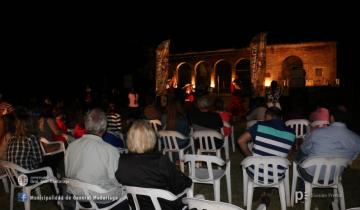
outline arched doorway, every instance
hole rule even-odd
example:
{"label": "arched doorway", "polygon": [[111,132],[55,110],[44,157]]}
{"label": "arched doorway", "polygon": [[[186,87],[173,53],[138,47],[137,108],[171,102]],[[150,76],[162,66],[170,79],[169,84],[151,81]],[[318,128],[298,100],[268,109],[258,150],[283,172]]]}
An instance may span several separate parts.
{"label": "arched doorway", "polygon": [[250,60],[248,59],[242,59],[238,61],[235,67],[236,71],[236,74],[241,82],[242,88],[241,92],[242,96],[249,97],[251,96],[251,85],[250,66]]}
{"label": "arched doorway", "polygon": [[183,63],[179,65],[177,69],[178,75],[177,73],[178,78],[177,83],[177,87],[182,88],[185,84],[190,83],[191,85],[191,76],[192,70],[191,66],[187,63]]}
{"label": "arched doorway", "polygon": [[228,93],[230,92],[231,78],[231,64],[228,62],[224,60],[219,60],[215,65],[215,70],[216,74],[215,75],[215,79],[216,89],[221,93]]}
{"label": "arched doorway", "polygon": [[202,92],[206,92],[210,86],[211,74],[210,67],[209,63],[208,63],[204,61],[201,61],[195,65],[195,75],[196,73],[195,81],[197,92],[199,91]]}
{"label": "arched doorway", "polygon": [[305,87],[306,80],[305,79],[306,73],[304,69],[303,62],[298,56],[288,56],[282,63],[282,78],[283,80],[287,80],[288,82],[289,87]]}

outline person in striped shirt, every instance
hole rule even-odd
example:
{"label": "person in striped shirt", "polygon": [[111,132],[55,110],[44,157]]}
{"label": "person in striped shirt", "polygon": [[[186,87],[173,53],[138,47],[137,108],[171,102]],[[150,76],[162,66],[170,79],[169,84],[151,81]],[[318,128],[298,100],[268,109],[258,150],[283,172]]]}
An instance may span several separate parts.
{"label": "person in striped shirt", "polygon": [[[295,141],[295,135],[294,131],[290,128],[288,128],[282,120],[281,110],[276,107],[271,107],[266,110],[265,115],[265,121],[260,121],[252,126],[243,134],[238,138],[238,143],[242,152],[247,156],[275,156],[287,158],[288,154],[293,146]],[[285,174],[285,168],[278,168],[278,175],[279,179],[284,178]],[[247,172],[250,177],[254,177],[253,172],[253,167],[247,167]],[[253,140],[253,147],[251,152],[248,147],[248,143]],[[259,180],[263,179],[263,176],[261,168],[259,170]],[[267,176],[272,177],[273,173],[270,169]],[[267,196],[264,192],[262,197]]]}
{"label": "person in striped shirt", "polygon": [[118,113],[117,108],[115,103],[111,102],[110,101],[108,108],[107,115],[106,113],[107,121],[107,129],[103,136],[102,137],[104,141],[114,146],[114,147],[118,147],[123,148],[124,146],[122,131],[122,122],[121,115]]}

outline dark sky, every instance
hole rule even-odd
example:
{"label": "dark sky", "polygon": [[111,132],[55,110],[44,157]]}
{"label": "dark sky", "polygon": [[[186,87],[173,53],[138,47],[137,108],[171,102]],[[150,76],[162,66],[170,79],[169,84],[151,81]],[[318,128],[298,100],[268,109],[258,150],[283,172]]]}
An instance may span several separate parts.
{"label": "dark sky", "polygon": [[149,56],[160,42],[166,39],[171,39],[170,53],[221,49],[226,48],[240,48],[248,46],[251,38],[261,31],[268,31],[268,43],[289,43],[296,42],[329,40],[338,42],[339,70],[348,73],[357,70],[358,44],[358,34],[354,15],[335,13],[331,11],[323,14],[316,11],[289,11],[285,13],[280,10],[266,12],[264,16],[255,17],[247,12],[247,8],[240,8],[236,11],[228,10],[232,5],[226,5],[217,10],[211,10],[185,7],[177,10],[168,10],[164,14],[152,10],[147,13],[117,13],[112,16],[105,16],[99,17],[96,13],[92,16],[83,16],[70,18],[63,14],[55,18],[40,17],[35,19],[31,18],[7,23],[3,29],[1,45],[2,57],[2,74],[10,79],[2,82],[0,86],[5,91],[14,87],[14,80],[19,81],[15,88],[31,91],[36,86],[38,90],[50,86],[62,90],[58,87],[79,87],[88,81],[96,82],[105,75],[109,75],[114,80],[122,75],[142,68],[148,61]]}

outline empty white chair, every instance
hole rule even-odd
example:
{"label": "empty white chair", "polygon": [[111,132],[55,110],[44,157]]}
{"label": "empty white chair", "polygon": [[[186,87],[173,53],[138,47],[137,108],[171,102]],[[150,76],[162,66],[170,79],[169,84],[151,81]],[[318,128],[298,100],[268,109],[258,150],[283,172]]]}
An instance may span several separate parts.
{"label": "empty white chair", "polygon": [[135,206],[135,210],[140,210],[140,206],[137,197],[137,195],[149,196],[154,206],[155,210],[161,210],[161,207],[158,198],[161,198],[170,201],[174,201],[186,194],[189,196],[191,195],[188,193],[192,193],[190,188],[185,189],[183,192],[177,195],[165,190],[152,188],[146,188],[130,186],[125,186],[126,190],[127,193],[131,195]]}
{"label": "empty white chair", "polygon": [[[227,187],[228,199],[230,203],[232,202],[231,187],[230,161],[230,160],[225,161],[220,158],[215,156],[205,155],[185,155],[184,160],[185,158],[185,163],[189,162],[189,176],[195,184],[196,183],[210,184],[214,185],[214,195],[215,201],[220,201],[220,181],[223,176],[227,177],[226,178]],[[196,164],[201,162],[206,163],[206,168],[196,168]],[[215,169],[212,164],[215,164],[219,166],[225,166],[225,169]]]}
{"label": "empty white chair", "polygon": [[192,198],[185,198],[182,200],[184,204],[187,204],[189,209],[193,209],[202,210],[204,209],[209,210],[243,210],[243,209],[239,207],[232,204],[222,202],[206,200],[202,199]]}
{"label": "empty white chair", "polygon": [[156,120],[148,120],[149,124],[150,123],[156,134],[158,139],[158,151],[161,151],[161,144],[158,137],[158,131],[160,127],[161,129],[162,124],[160,120],[154,119]]}
{"label": "empty white chair", "polygon": [[[7,176],[10,180],[11,185],[10,204],[10,210],[13,210],[13,204],[14,192],[15,188],[21,188],[22,190],[29,197],[24,201],[25,210],[30,210],[30,198],[31,192],[34,188],[38,196],[39,194],[40,196],[40,190],[35,188],[37,188],[41,185],[47,183],[53,183],[57,194],[59,194],[59,192],[57,184],[57,180],[52,171],[50,167],[45,167],[37,169],[31,170],[27,170],[13,163],[6,161],[0,161],[0,165],[3,167],[6,172]],[[29,181],[29,184],[25,186],[20,185],[18,181],[22,177],[27,178],[26,174],[35,173],[35,172],[39,172],[42,171],[46,172],[46,176],[43,177],[35,183],[30,183]],[[58,203],[61,207],[63,209],[62,203],[59,199]],[[20,175],[23,176],[19,178]]]}
{"label": "empty white chair", "polygon": [[189,140],[187,145],[181,148],[179,146],[177,140],[181,141],[185,141],[190,139],[189,138],[176,131],[171,131],[161,130],[163,131],[159,131],[159,135],[160,141],[164,148],[163,150],[163,154],[164,154],[168,153],[170,160],[173,161],[172,154],[172,152],[178,152],[179,154],[180,168],[183,173],[184,171],[184,152],[191,146]]}
{"label": "empty white chair", "polygon": [[[229,146],[228,139],[226,138],[220,133],[214,130],[200,130],[202,131],[197,131],[193,132],[192,137],[193,144],[197,146],[197,154],[200,154],[204,152],[211,153],[216,153],[216,154],[220,159],[221,157],[221,149],[224,148],[226,160],[229,160]],[[217,148],[216,149],[215,139],[217,139],[217,141],[223,141],[221,147]]]}
{"label": "empty white chair", "polygon": [[306,134],[309,130],[309,121],[305,119],[294,119],[290,120],[287,120],[285,123],[285,125],[293,129],[294,129],[296,136],[297,139],[304,139],[304,138]]}
{"label": "empty white chair", "polygon": [[[247,210],[251,210],[252,203],[253,193],[254,188],[259,187],[274,187],[278,188],[279,192],[280,201],[282,210],[286,209],[287,204],[290,205],[289,175],[288,168],[290,162],[285,158],[274,156],[249,156],[241,162],[243,173],[243,192],[244,206],[247,206]],[[249,166],[253,167],[253,173],[254,177],[249,176],[246,170]],[[279,174],[284,174],[284,177],[279,177]],[[270,171],[274,175],[268,175]]]}
{"label": "empty white chair", "polygon": [[[54,155],[59,153],[63,153],[65,156],[65,146],[63,142],[62,141],[58,141],[50,142],[45,138],[41,137],[40,140],[40,144],[42,152],[44,156]],[[58,145],[59,149],[55,151],[49,152],[46,151],[44,147],[44,145]]]}
{"label": "empty white chair", "polygon": [[[234,126],[229,123],[230,122],[224,121],[223,122],[224,127],[221,128],[221,132],[223,136],[224,134],[224,137],[228,139],[230,138],[230,143],[231,141],[232,147],[233,152],[235,152],[235,143],[234,130]],[[224,132],[224,128],[229,128],[231,129],[231,133],[229,135],[225,136]],[[229,140],[227,140],[228,141],[229,143]]]}
{"label": "empty white chair", "polygon": [[5,171],[5,169],[4,171],[1,167],[0,170],[0,179],[2,180],[5,192],[8,193],[9,193],[9,188],[8,184],[7,175]]}
{"label": "empty white chair", "polygon": [[293,166],[293,177],[292,182],[291,201],[291,205],[294,206],[294,201],[297,179],[299,177],[305,181],[305,195],[308,197],[305,200],[305,210],[310,210],[311,204],[312,188],[334,188],[334,195],[339,195],[334,197],[336,202],[338,203],[338,198],[340,198],[340,204],[341,210],[345,210],[345,203],[343,187],[341,181],[341,174],[343,169],[348,166],[351,160],[341,157],[337,157],[325,156],[323,157],[312,157],[305,160],[299,165],[302,169],[312,168],[314,171],[313,181],[311,183],[304,180],[298,172],[297,165],[294,161]]}
{"label": "empty white chair", "polygon": [[[82,181],[66,178],[65,177],[64,182],[65,184],[66,182],[68,192],[75,196],[79,196],[79,198],[83,197],[90,198],[85,200],[79,199],[75,199],[76,201],[76,205],[75,209],[77,210],[82,209],[86,209],[105,210],[109,210],[116,206],[128,198],[124,189],[122,195],[116,195],[120,197],[117,201],[112,204],[108,206],[103,208],[99,208],[96,203],[95,199],[91,199],[95,196],[99,198],[101,194],[104,194],[104,198],[107,193],[111,191],[112,190],[106,190],[96,185],[90,184],[91,183],[80,182]],[[91,205],[88,208],[84,207],[80,204],[81,201],[86,202],[87,202]]]}

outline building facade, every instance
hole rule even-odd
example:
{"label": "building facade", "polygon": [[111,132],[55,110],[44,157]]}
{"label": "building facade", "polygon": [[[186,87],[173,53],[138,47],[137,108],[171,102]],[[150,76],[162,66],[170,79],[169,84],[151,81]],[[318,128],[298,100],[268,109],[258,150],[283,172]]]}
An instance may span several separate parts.
{"label": "building facade", "polygon": [[[338,82],[336,72],[337,67],[336,42],[308,42],[306,43],[266,45],[266,70],[264,82],[264,86],[269,86],[272,80],[278,81],[280,85],[289,87],[310,86],[319,86],[336,85]],[[244,86],[251,86],[250,69],[250,48],[244,48],[242,49],[228,49],[212,51],[195,52],[176,54],[170,54],[170,76],[177,87],[182,87],[188,83],[192,84],[194,88],[208,88],[215,92],[224,93],[230,93],[230,89],[231,83],[237,75],[242,82]]]}

